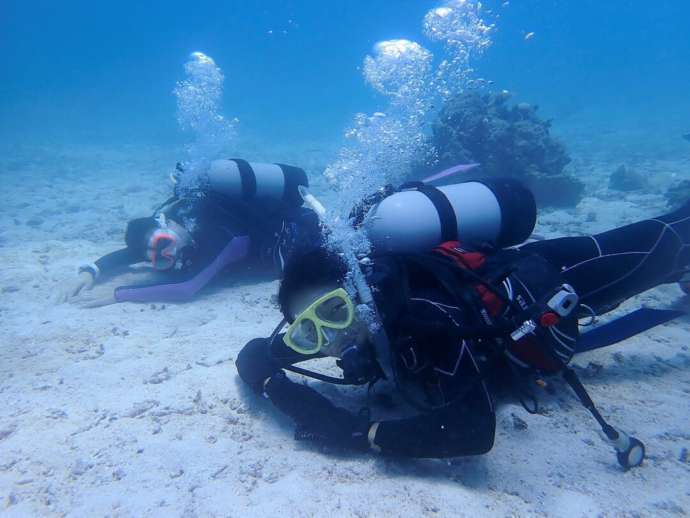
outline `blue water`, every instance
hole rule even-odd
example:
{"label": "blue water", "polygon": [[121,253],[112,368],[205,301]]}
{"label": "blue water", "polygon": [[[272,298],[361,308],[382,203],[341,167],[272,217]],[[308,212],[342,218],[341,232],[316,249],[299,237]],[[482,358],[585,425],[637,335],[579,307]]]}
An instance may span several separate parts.
{"label": "blue water", "polygon": [[[285,162],[306,168],[312,191],[325,205],[329,239],[359,273],[358,255],[368,252],[366,236],[346,223],[350,209],[384,183],[402,184],[427,151],[428,133],[444,97],[479,83],[511,94],[511,102],[535,104],[572,158],[564,172],[583,183],[583,197],[575,207],[540,207],[536,235],[548,238],[596,233],[666,212],[668,187],[677,187],[675,201],[686,199],[690,167],[690,83],[690,0],[486,0],[482,13],[493,44],[453,70],[459,81],[425,83],[452,52],[426,37],[422,22],[428,11],[453,0],[61,0],[0,0],[0,355],[0,514],[11,516],[502,516],[665,516],[690,510],[688,450],[689,322],[683,318],[630,341],[576,360],[583,379],[607,420],[645,441],[650,456],[640,471],[620,472],[610,448],[598,441],[595,425],[563,384],[554,380],[555,394],[538,394],[544,415],[528,417],[513,397],[499,410],[495,450],[483,457],[429,462],[319,452],[310,445],[292,443],[293,426],[270,410],[267,402],[250,396],[233,362],[249,339],[269,334],[281,318],[272,301],[276,283],[230,274],[185,304],[115,304],[89,310],[81,305],[112,296],[116,286],[149,282],[145,269],[112,278],[103,275],[93,290],[56,306],[55,297],[75,284],[77,268],[122,247],[126,222],[149,214],[172,194],[169,176],[178,161],[185,163],[177,188],[193,184],[212,158],[234,156],[253,161]],[[674,284],[652,289],[622,306],[616,316],[642,307],[690,309],[690,299]],[[629,169],[648,182],[632,192],[610,189],[612,173]],[[411,42],[376,45],[398,37],[421,43],[433,56]],[[223,72],[222,97],[215,93],[218,70]],[[398,50],[411,61],[387,59]],[[199,113],[195,113],[194,89],[199,86]],[[387,75],[391,66],[409,81]],[[331,387],[326,396],[349,394]]]}
{"label": "blue water", "polygon": [[[337,139],[355,112],[375,110],[383,101],[364,84],[360,70],[363,57],[376,41],[393,38],[411,38],[438,52],[421,34],[421,18],[436,2],[417,0],[248,1],[210,2],[153,1],[108,3],[73,0],[68,2],[3,0],[0,4],[0,132],[4,141],[31,142],[50,141],[116,143],[121,142],[170,143],[181,139],[175,118],[174,84],[183,77],[182,66],[190,52],[200,50],[213,57],[225,75],[224,113],[241,121],[240,134],[275,141]],[[492,47],[474,63],[478,76],[494,81],[495,88],[515,91],[520,98],[541,105],[546,114],[558,120],[586,113],[588,120],[613,121],[616,126],[647,125],[674,131],[690,126],[690,39],[687,35],[690,5],[682,0],[637,1],[555,0],[512,1],[505,7],[502,2],[484,2],[497,26]],[[530,31],[536,34],[526,42],[523,36]]]}

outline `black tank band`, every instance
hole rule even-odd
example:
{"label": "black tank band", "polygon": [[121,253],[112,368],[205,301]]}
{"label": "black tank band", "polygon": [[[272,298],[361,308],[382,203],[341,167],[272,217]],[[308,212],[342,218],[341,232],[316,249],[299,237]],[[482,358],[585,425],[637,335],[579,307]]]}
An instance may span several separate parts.
{"label": "black tank band", "polygon": [[439,189],[431,185],[425,184],[421,182],[411,182],[401,186],[401,189],[413,188],[426,196],[433,204],[437,212],[440,221],[441,231],[441,242],[458,241],[458,224],[456,215],[451,203],[443,192]]}
{"label": "black tank band", "polygon": [[502,248],[521,244],[531,235],[536,223],[537,212],[535,199],[531,191],[519,181],[512,178],[490,178],[479,181],[490,189],[497,199],[501,213],[501,223],[496,245]]}
{"label": "black tank band", "polygon": [[309,187],[308,177],[303,169],[293,166],[282,164],[275,164],[280,167],[284,175],[284,182],[283,201],[287,204],[297,206],[301,206],[303,201],[298,189],[299,186]]}
{"label": "black tank band", "polygon": [[255,197],[257,189],[255,174],[250,164],[246,161],[242,159],[230,159],[237,164],[241,179],[242,193],[242,198],[245,200],[249,200]]}

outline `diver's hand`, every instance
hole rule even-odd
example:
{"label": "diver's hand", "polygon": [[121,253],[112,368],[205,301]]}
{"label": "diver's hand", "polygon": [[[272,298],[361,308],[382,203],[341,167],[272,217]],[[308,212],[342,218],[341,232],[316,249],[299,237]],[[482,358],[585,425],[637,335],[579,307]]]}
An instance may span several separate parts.
{"label": "diver's hand", "polygon": [[77,298],[73,299],[73,303],[78,307],[83,309],[90,308],[96,308],[114,304],[117,302],[113,294],[99,297],[89,296],[85,296],[83,295]]}
{"label": "diver's hand", "polygon": [[67,281],[63,284],[62,288],[58,290],[58,294],[55,301],[58,304],[70,301],[85,290],[92,290],[95,280],[95,279],[92,273],[88,271],[81,271],[78,275],[76,280]]}

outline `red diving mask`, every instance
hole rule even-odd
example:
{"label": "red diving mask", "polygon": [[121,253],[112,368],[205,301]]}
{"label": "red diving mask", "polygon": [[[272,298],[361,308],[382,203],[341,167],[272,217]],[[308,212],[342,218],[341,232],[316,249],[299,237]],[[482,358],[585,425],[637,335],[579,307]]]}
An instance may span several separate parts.
{"label": "red diving mask", "polygon": [[178,250],[181,240],[179,235],[173,230],[169,228],[161,228],[154,231],[148,242],[147,256],[156,270],[163,271],[173,268],[177,262]]}

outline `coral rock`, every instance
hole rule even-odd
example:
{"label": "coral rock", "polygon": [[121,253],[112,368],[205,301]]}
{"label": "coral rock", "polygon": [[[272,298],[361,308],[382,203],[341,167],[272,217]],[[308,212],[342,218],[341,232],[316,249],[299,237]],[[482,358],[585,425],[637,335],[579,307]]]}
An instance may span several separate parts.
{"label": "coral rock", "polygon": [[521,178],[535,193],[538,203],[542,206],[573,206],[582,198],[584,186],[578,179],[564,173],[564,167],[571,161],[563,145],[550,135],[550,121],[541,120],[537,115],[538,107],[526,103],[510,106],[506,95],[469,92],[458,96],[448,101],[433,126],[432,142],[438,154],[439,161],[438,170],[460,163],[478,162],[482,165],[478,171],[481,176],[509,176]]}
{"label": "coral rock", "polygon": [[624,165],[620,165],[614,172],[609,179],[609,188],[613,190],[624,191],[634,191],[644,189],[648,187],[647,179],[640,173]]}

